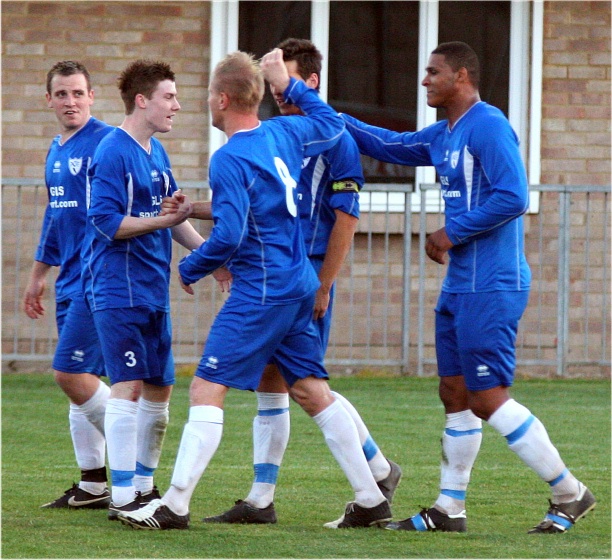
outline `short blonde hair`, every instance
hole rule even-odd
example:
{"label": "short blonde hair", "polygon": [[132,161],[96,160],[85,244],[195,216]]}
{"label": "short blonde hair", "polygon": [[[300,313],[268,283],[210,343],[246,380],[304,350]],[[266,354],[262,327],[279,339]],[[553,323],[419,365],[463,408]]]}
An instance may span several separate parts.
{"label": "short blonde hair", "polygon": [[225,92],[236,110],[248,112],[258,108],[264,95],[264,78],[258,63],[251,54],[240,51],[236,51],[225,56],[216,66],[212,76],[210,87],[217,93]]}

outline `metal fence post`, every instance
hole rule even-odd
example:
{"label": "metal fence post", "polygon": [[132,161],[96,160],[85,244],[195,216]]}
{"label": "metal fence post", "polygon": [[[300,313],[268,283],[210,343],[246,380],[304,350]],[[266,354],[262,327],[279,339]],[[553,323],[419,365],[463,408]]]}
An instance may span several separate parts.
{"label": "metal fence post", "polygon": [[559,230],[558,241],[559,245],[558,256],[558,293],[557,346],[557,362],[556,367],[558,376],[564,376],[566,372],[566,368],[569,333],[569,294],[570,272],[570,194],[565,187],[559,193]]}
{"label": "metal fence post", "polygon": [[411,309],[410,305],[411,287],[411,254],[412,236],[411,217],[412,215],[410,203],[411,199],[411,192],[406,191],[404,197],[405,210],[404,213],[404,248],[403,271],[402,319],[402,364],[400,368],[402,374],[409,373],[409,355],[410,333],[410,313]]}
{"label": "metal fence post", "polygon": [[420,195],[421,199],[420,204],[419,235],[419,274],[418,297],[418,312],[417,323],[418,327],[417,346],[417,361],[418,359],[417,372],[417,376],[423,376],[424,372],[423,363],[424,365],[424,325],[425,303],[425,252],[426,226],[426,200],[427,192],[426,185],[420,185]]}

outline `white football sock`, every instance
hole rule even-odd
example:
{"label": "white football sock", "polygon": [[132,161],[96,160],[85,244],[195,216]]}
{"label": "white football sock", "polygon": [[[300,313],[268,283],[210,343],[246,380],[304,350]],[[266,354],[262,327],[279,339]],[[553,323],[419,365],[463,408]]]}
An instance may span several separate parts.
{"label": "white football sock", "polygon": [[336,398],[349,413],[358,430],[361,446],[373,476],[376,481],[380,481],[386,478],[390,473],[391,468],[389,463],[370,434],[368,429],[357,410],[345,397],[335,391],[331,391],[332,395]]}
{"label": "white football sock", "polygon": [[525,407],[514,400],[510,399],[497,409],[488,420],[489,424],[506,438],[509,448],[513,451],[546,482],[550,484],[555,501],[570,501],[577,496],[579,489],[578,481],[567,469],[558,452],[550,440],[546,430],[542,423]]}
{"label": "white football sock", "polygon": [[105,466],[105,448],[106,444],[104,434],[104,419],[107,401],[110,390],[106,384],[101,381],[99,387],[89,400],[81,405],[70,403],[69,421],[72,440],[78,466],[82,470],[92,470],[101,468]]}
{"label": "white football sock", "polygon": [[360,505],[367,508],[373,507],[383,502],[385,498],[376,484],[362,450],[357,429],[349,414],[339,401],[336,400],[313,418],[322,431],[328,446],[347,477],[355,493],[355,501]]}
{"label": "white football sock", "polygon": [[112,500],[115,505],[121,506],[134,500],[135,496],[135,489],[133,485],[133,478],[136,466],[136,451],[137,429],[136,419],[138,404],[124,399],[110,398],[107,403],[105,419],[105,429],[109,464],[111,472],[112,488]]}
{"label": "white football sock", "polygon": [[288,393],[278,393],[256,392],[258,403],[258,413],[253,422],[254,468],[254,481],[246,501],[257,508],[264,508],[270,505],[273,500],[279,469],[288,443],[290,431],[289,397]]}
{"label": "white football sock", "polygon": [[449,515],[456,515],[465,510],[466,491],[470,478],[472,468],[480,448],[482,437],[482,421],[469,410],[446,414],[445,430],[442,437],[442,454],[440,488],[440,493],[434,505],[443,512]]}
{"label": "white football sock", "polygon": [[223,409],[212,406],[191,406],[189,414],[189,418],[184,428],[171,482],[170,488],[162,498],[162,502],[178,515],[186,515],[189,511],[190,500],[199,480],[217,449],[221,439],[223,428]]}
{"label": "white football sock", "polygon": [[154,472],[159,463],[163,442],[169,420],[169,402],[155,402],[146,400],[141,397],[138,403],[137,420],[137,452],[136,473],[134,479],[134,487],[143,494],[151,493],[153,487],[153,480]]}

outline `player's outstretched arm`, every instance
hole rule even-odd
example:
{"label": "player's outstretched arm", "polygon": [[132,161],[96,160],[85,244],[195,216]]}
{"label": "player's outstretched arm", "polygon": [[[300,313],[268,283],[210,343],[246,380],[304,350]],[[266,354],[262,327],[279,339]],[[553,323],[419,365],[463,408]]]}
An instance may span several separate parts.
{"label": "player's outstretched arm", "polygon": [[176,213],[161,214],[157,216],[144,218],[131,216],[125,216],[122,220],[114,236],[114,239],[128,239],[156,231],[156,230],[170,228],[184,222],[190,216],[192,208],[191,203],[186,196],[183,202],[179,203]]}
{"label": "player's outstretched arm", "polygon": [[[192,211],[189,217],[195,219],[212,220],[212,205],[211,201],[196,201],[192,203]],[[174,193],[172,197],[163,197],[161,207],[162,209],[161,214],[163,215],[177,212],[179,207],[179,200],[185,196],[180,189]]]}

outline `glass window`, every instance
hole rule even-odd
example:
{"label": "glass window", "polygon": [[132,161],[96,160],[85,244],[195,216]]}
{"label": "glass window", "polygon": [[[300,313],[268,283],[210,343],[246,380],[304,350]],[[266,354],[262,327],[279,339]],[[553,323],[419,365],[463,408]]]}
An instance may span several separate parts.
{"label": "glass window", "polygon": [[[330,1],[329,8],[328,102],[336,109],[352,115],[368,123],[399,131],[412,131],[417,129],[417,101],[425,68],[419,68],[418,54],[421,35],[419,28],[420,1]],[[510,29],[511,1],[449,1],[443,0],[438,3],[438,42],[457,40],[465,41],[473,47],[481,62],[481,98],[508,113]],[[239,48],[260,57],[286,37],[310,38],[311,2],[241,1],[239,5]],[[371,183],[414,182],[414,168],[384,163],[363,156],[362,161],[367,181]],[[279,113],[268,91],[259,115],[263,120]]]}
{"label": "glass window", "polygon": [[510,40],[510,17],[511,1],[470,1],[466,2],[442,1],[439,4],[439,42],[460,41],[468,43],[478,55],[481,66],[481,76],[480,91],[481,99],[499,108],[508,116],[509,80]]}
{"label": "glass window", "polygon": [[[398,131],[415,130],[418,82],[419,1],[370,1],[366,2],[343,1],[330,3],[329,60],[329,77],[328,100],[333,107],[368,123]],[[412,182],[414,178],[414,169],[403,166],[384,163],[363,155],[362,162],[368,182]]]}
{"label": "glass window", "polygon": [[[311,13],[311,6],[309,1],[240,1],[239,6],[239,35],[238,46],[239,50],[248,52],[260,58],[283,40],[290,37],[310,39]],[[279,114],[277,107],[268,89],[267,89],[260,108],[259,117],[263,120]]]}

